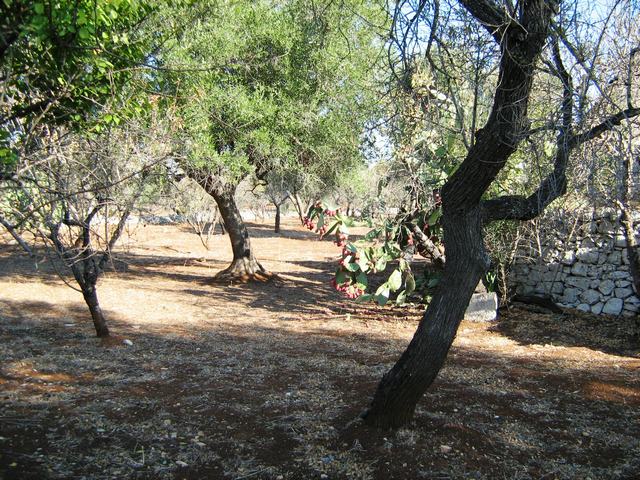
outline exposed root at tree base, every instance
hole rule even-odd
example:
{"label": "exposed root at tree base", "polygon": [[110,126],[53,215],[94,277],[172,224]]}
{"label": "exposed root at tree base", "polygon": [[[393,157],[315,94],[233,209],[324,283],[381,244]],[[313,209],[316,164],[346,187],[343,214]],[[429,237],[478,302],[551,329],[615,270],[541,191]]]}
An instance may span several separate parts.
{"label": "exposed root at tree base", "polygon": [[223,284],[234,283],[246,283],[255,282],[264,283],[270,281],[276,277],[272,273],[267,271],[258,261],[253,258],[243,258],[239,259],[235,259],[230,266],[215,275],[211,283]]}
{"label": "exposed root at tree base", "polygon": [[250,283],[254,282],[265,283],[274,280],[277,276],[269,272],[261,272],[250,274],[244,274],[224,273],[222,272],[213,278],[211,283],[216,284],[241,283]]}

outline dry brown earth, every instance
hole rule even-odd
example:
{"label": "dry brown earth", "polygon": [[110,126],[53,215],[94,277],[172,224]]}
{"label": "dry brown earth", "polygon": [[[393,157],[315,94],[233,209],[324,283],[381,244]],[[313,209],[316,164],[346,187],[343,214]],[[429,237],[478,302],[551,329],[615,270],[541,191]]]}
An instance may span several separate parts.
{"label": "dry brown earth", "polygon": [[640,356],[638,319],[599,318],[572,312],[563,316],[517,308],[504,313],[497,326],[463,323],[446,367],[419,407],[414,424],[397,432],[376,432],[350,423],[365,406],[382,374],[392,365],[411,337],[421,312],[419,308],[374,307],[345,302],[329,285],[337,248],[290,223],[279,236],[264,225],[254,225],[251,230],[260,260],[280,278],[270,283],[254,285],[217,285],[210,280],[230,259],[227,237],[217,236],[210,252],[185,227],[149,226],[136,230],[121,254],[129,269],[110,273],[100,282],[99,295],[117,340],[108,345],[95,339],[80,294],[65,286],[45,261],[37,267],[6,241],[0,245],[0,478],[8,479],[485,479],[635,479],[640,471]]}

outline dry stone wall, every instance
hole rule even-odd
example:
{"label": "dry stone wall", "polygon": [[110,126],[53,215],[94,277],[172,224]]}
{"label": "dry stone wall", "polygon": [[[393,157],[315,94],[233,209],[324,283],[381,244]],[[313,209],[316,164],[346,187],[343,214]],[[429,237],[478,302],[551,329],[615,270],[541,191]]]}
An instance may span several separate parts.
{"label": "dry stone wall", "polygon": [[[542,227],[535,228],[520,242],[514,264],[511,270],[509,281],[519,294],[550,295],[558,305],[599,314],[626,315],[638,315],[640,311],[640,299],[633,289],[624,235],[615,212],[604,212],[598,215],[566,221],[567,215],[562,216],[565,220],[544,222]],[[640,214],[636,214],[636,227],[640,222]],[[640,232],[636,233],[640,241]]]}

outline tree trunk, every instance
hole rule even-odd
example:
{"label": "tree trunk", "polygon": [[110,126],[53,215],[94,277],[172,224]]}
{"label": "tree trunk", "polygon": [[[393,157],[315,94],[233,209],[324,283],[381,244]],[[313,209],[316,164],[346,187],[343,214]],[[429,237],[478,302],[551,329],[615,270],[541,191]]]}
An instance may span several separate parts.
{"label": "tree trunk", "polygon": [[83,297],[90,311],[95,329],[96,329],[97,337],[102,338],[111,336],[108,329],[104,315],[99,304],[95,285],[85,285],[82,286]]}
{"label": "tree trunk", "polygon": [[467,10],[481,22],[500,44],[502,55],[493,106],[484,128],[476,132],[476,141],[458,169],[448,180],[442,190],[443,215],[442,220],[447,259],[439,286],[409,346],[395,365],[383,378],[375,394],[370,408],[363,416],[367,424],[382,428],[397,428],[411,420],[417,403],[436,377],[443,364],[476,286],[489,267],[489,260],[485,250],[482,232],[484,215],[481,205],[482,197],[518,146],[527,127],[527,110],[536,61],[546,41],[555,3],[544,0],[525,2],[518,22],[502,14],[491,2],[460,0]]}
{"label": "tree trunk", "polygon": [[76,249],[72,250],[65,250],[57,236],[57,228],[55,232],[54,242],[59,249],[67,259],[81,257],[77,260],[72,260],[69,266],[81,290],[82,294],[91,314],[92,320],[96,331],[97,337],[102,338],[109,337],[110,333],[103,313],[99,304],[96,287],[98,279],[103,270],[103,265],[109,260],[109,253],[105,252],[99,260],[89,244],[89,221],[87,221],[84,229],[84,246],[80,252]]}
{"label": "tree trunk", "polygon": [[293,195],[291,195],[292,200],[295,208],[300,220],[301,224],[304,224],[304,216],[306,212],[303,211],[301,201],[298,194],[296,193]]}
{"label": "tree trunk", "polygon": [[230,238],[233,254],[233,260],[230,266],[218,274],[216,278],[242,281],[259,280],[263,281],[269,278],[269,274],[256,259],[253,252],[248,231],[235,202],[235,185],[224,185],[208,190],[216,202],[226,230]]}
{"label": "tree trunk", "polygon": [[276,205],[275,221],[274,232],[279,234],[280,230],[281,216],[280,209],[280,205]]}
{"label": "tree trunk", "polygon": [[626,247],[629,263],[629,270],[631,274],[634,288],[636,295],[640,298],[640,260],[639,247],[635,237],[635,231],[633,219],[627,208],[623,208],[621,218],[625,239]]}
{"label": "tree trunk", "polygon": [[476,286],[489,267],[489,260],[485,252],[482,234],[480,211],[477,207],[465,215],[453,217],[443,217],[443,226],[447,249],[447,260],[439,286],[410,344],[397,363],[383,378],[375,394],[370,408],[364,415],[365,423],[380,428],[397,428],[407,423],[413,416],[416,405],[426,390],[436,377],[443,364]]}
{"label": "tree trunk", "polygon": [[629,269],[632,279],[634,289],[637,296],[640,297],[640,256],[638,243],[636,237],[633,215],[630,209],[629,201],[632,197],[633,173],[632,161],[630,157],[631,146],[623,145],[619,146],[620,154],[620,165],[618,171],[618,194],[617,203],[621,212],[620,219],[625,239],[625,244],[629,262]]}

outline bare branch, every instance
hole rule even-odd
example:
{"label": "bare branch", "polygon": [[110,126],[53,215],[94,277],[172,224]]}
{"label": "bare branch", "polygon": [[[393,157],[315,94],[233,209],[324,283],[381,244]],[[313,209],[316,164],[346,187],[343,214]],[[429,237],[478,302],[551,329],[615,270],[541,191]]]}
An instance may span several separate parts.
{"label": "bare branch", "polygon": [[36,256],[31,248],[16,230],[14,226],[4,218],[0,215],[0,222],[5,228],[25,251],[31,258]]}
{"label": "bare branch", "polygon": [[628,108],[609,116],[605,120],[584,132],[576,135],[571,138],[569,143],[572,148],[580,145],[588,141],[598,137],[617,126],[621,125],[623,121],[628,120],[637,116],[640,115],[640,110],[639,106],[634,108]]}

